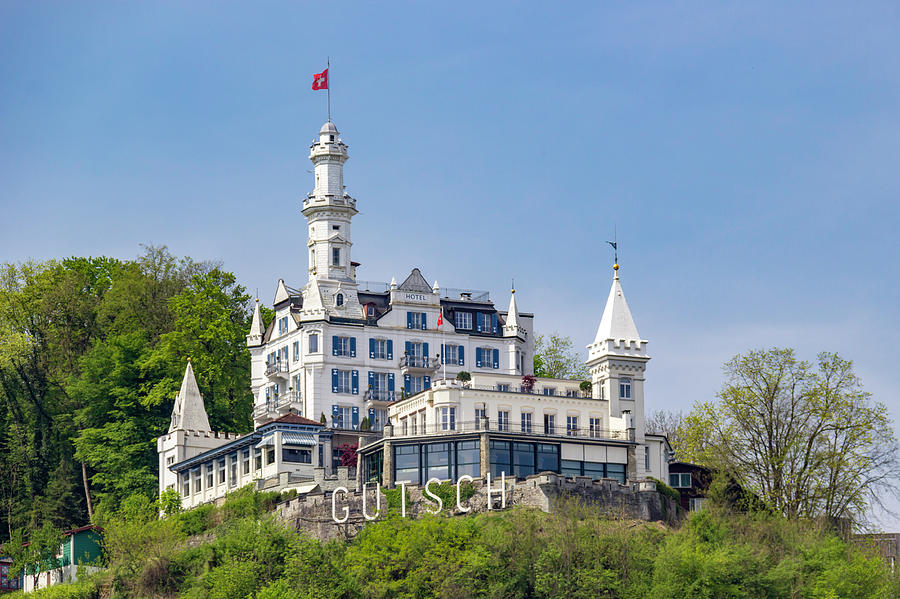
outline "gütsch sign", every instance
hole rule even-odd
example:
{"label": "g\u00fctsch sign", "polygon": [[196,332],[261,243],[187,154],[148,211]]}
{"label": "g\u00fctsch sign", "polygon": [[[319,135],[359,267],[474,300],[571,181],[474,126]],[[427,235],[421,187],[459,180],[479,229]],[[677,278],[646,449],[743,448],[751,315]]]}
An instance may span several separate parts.
{"label": "g\u00fctsch sign", "polygon": [[[346,487],[337,487],[332,494],[332,518],[335,523],[341,524],[348,521],[350,514],[350,508],[346,505],[338,506],[338,496],[346,496],[349,492]],[[381,490],[380,483],[375,482],[375,513],[369,515],[367,505],[367,488],[369,483],[364,483],[362,490],[362,514],[366,521],[373,521],[381,515]],[[491,476],[487,473],[487,509],[492,510],[492,495],[501,495],[501,509],[506,508],[506,495],[505,472],[501,472],[501,486],[495,489],[491,487]],[[443,509],[443,500],[433,493],[429,487],[433,484],[440,484],[440,479],[432,478],[426,482],[423,493],[437,503],[436,508],[426,510],[430,513],[437,514]],[[458,478],[455,484],[456,492],[456,508],[463,513],[469,512],[472,508],[463,504],[461,497],[461,483],[474,481],[473,477],[464,474]],[[400,482],[401,512],[402,517],[407,517],[406,494],[406,482]],[[340,508],[341,516],[337,515]]]}

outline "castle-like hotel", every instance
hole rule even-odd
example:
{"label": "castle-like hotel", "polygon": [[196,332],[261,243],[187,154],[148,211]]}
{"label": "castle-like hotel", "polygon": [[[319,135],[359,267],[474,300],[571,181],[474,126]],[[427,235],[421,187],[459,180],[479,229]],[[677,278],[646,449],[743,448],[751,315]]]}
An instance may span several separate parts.
{"label": "castle-like hotel", "polygon": [[533,378],[534,315],[519,311],[513,289],[506,310],[499,310],[485,291],[442,289],[415,269],[399,284],[363,284],[357,280],[357,263],[351,259],[351,221],[357,213],[356,200],[345,192],[343,169],[349,153],[333,123],[327,122],[310,148],[316,186],[301,202],[308,225],[308,282],[298,290],[279,280],[274,299],[275,319],[265,328],[257,302],[247,340],[250,351],[255,431],[244,436],[212,431],[190,363],[175,403],[169,432],[158,440],[160,490],[177,489],[186,508],[223,497],[225,493],[253,482],[259,488],[297,488],[301,493],[334,488],[349,471],[339,467],[349,445],[358,447],[356,482],[376,481],[388,486],[404,481],[420,485],[432,478],[456,480],[461,475],[523,477],[543,471],[628,482],[651,477],[668,481],[669,447],[665,437],[645,434],[644,373],[649,357],[626,302],[615,265],[611,288],[587,362],[591,377],[589,390],[578,380]]}

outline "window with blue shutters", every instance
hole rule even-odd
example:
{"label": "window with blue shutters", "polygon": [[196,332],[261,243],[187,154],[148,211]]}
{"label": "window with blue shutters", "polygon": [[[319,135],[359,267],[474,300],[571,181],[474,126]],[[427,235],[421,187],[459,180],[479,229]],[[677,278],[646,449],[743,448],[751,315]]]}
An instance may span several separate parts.
{"label": "window with blue shutters", "polygon": [[475,365],[479,368],[483,366],[483,350],[481,347],[477,347],[476,350],[476,357],[475,359],[476,361]]}
{"label": "window with blue shutters", "polygon": [[499,369],[499,349],[493,349],[493,366],[491,366],[495,369]]}
{"label": "window with blue shutters", "polygon": [[352,409],[352,428],[356,431],[359,427],[359,409],[356,405]]}
{"label": "window with blue shutters", "polygon": [[476,313],[476,332],[482,332],[484,327],[484,314],[479,312],[480,313]]}
{"label": "window with blue shutters", "polygon": [[333,336],[332,352],[333,351],[333,356],[356,357],[356,338],[347,336]]}
{"label": "window with blue shutters", "polygon": [[491,315],[491,330],[495,335],[498,331],[498,317],[496,313]]}
{"label": "window with blue shutters", "polygon": [[407,329],[418,329],[425,330],[427,327],[427,322],[426,313],[422,312],[407,312]]}
{"label": "window with blue shutters", "polygon": [[464,366],[464,347],[459,345],[458,350],[458,365],[463,366]]}
{"label": "window with blue shutters", "polygon": [[395,390],[395,382],[394,373],[388,373],[388,391],[392,394]]}
{"label": "window with blue shutters", "polygon": [[425,359],[425,366],[428,366],[429,362],[428,363],[429,353],[429,344],[427,343],[423,343],[422,346],[423,350],[422,354]]}
{"label": "window with blue shutters", "polygon": [[423,378],[423,383],[424,389],[430,389],[431,385],[431,377],[427,375],[426,374]]}
{"label": "window with blue shutters", "polygon": [[492,368],[496,369],[499,368],[499,351],[500,350],[486,347],[478,347],[476,350],[476,367]]}
{"label": "window with blue shutters", "polygon": [[408,394],[410,394],[411,390],[411,377],[408,373],[403,375],[404,381],[404,391]]}
{"label": "window with blue shutters", "polygon": [[332,406],[332,426],[337,427],[335,428],[340,428],[340,407],[334,403]]}
{"label": "window with blue shutters", "polygon": [[343,370],[337,369],[332,369],[332,391],[335,393],[358,394],[358,371]]}
{"label": "window with blue shutters", "polygon": [[387,340],[386,350],[387,354],[386,359],[391,360],[393,359],[393,341],[389,339],[390,340]]}
{"label": "window with blue shutters", "polygon": [[372,359],[392,359],[392,351],[390,351],[389,353],[389,345],[391,350],[392,350],[392,344],[390,340],[370,338],[369,343],[369,357]]}

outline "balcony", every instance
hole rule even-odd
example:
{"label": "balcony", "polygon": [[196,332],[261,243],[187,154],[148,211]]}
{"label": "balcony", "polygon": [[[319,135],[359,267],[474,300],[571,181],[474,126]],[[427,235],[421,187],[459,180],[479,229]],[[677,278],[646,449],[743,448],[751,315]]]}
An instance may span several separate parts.
{"label": "balcony", "polygon": [[559,441],[569,439],[630,441],[629,434],[627,430],[611,430],[594,427],[567,428],[564,422],[561,426],[557,424],[548,430],[544,426],[542,422],[523,426],[521,422],[510,422],[498,423],[495,419],[476,421],[455,421],[451,423],[429,422],[424,426],[417,421],[416,426],[412,426],[412,420],[408,420],[404,431],[403,419],[394,418],[393,437],[409,437],[436,436],[489,431],[499,433],[536,437],[553,438]]}
{"label": "balcony", "polygon": [[271,377],[286,377],[289,370],[288,364],[279,360],[274,363],[267,363],[265,372],[266,376]]}
{"label": "balcony", "polygon": [[302,398],[299,392],[293,391],[289,391],[279,395],[263,404],[254,407],[253,414],[253,419],[262,419],[268,417],[275,418],[289,413],[292,409],[297,412],[302,412]]}
{"label": "balcony", "polygon": [[438,359],[427,356],[403,355],[400,360],[400,367],[402,371],[409,372],[413,371],[426,372],[435,372],[440,364]]}
{"label": "balcony", "polygon": [[380,389],[370,389],[365,392],[364,398],[366,401],[379,402],[391,402],[395,401],[395,391],[391,391]]}

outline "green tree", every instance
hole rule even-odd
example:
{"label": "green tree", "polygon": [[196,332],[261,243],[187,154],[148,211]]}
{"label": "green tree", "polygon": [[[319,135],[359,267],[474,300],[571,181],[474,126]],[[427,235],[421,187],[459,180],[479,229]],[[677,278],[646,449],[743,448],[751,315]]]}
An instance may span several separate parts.
{"label": "green tree", "polygon": [[584,360],[573,350],[574,344],[571,338],[553,332],[548,338],[540,334],[535,337],[534,372],[535,376],[541,377],[567,379],[589,379],[590,375]]}
{"label": "green tree", "polygon": [[33,584],[36,589],[39,575],[44,572],[58,568],[61,564],[58,555],[62,542],[62,533],[49,522],[45,522],[42,526],[28,531],[27,543],[25,538],[26,534],[24,529],[15,530],[10,541],[3,545],[3,550],[12,560],[9,575],[14,578],[23,572],[33,577]]}
{"label": "green tree", "polygon": [[900,469],[897,445],[885,405],[872,400],[853,370],[852,363],[833,353],[821,352],[815,365],[799,360],[792,349],[755,350],[735,357],[725,365],[726,381],[715,401],[697,403],[685,421],[680,451],[684,458],[733,474],[739,482],[758,494],[772,508],[791,518],[820,516],[858,520],[886,492],[896,492],[896,482]]}

